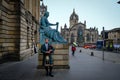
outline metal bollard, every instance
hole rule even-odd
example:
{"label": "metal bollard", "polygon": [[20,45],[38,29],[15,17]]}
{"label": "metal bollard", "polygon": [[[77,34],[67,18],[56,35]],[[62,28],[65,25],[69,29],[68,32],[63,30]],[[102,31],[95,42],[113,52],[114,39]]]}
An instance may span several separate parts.
{"label": "metal bollard", "polygon": [[95,53],[91,52],[91,56],[94,56],[94,54]]}
{"label": "metal bollard", "polygon": [[82,51],[83,50],[78,51],[81,53]]}

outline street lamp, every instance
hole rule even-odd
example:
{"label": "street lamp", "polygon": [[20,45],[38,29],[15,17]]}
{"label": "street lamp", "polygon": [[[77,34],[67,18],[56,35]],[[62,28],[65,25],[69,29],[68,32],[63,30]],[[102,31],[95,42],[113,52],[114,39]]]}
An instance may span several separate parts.
{"label": "street lamp", "polygon": [[119,4],[120,4],[120,1],[116,2]]}
{"label": "street lamp", "polygon": [[104,43],[105,35],[104,26],[103,29],[103,33],[102,31],[103,41],[103,61],[104,59]]}

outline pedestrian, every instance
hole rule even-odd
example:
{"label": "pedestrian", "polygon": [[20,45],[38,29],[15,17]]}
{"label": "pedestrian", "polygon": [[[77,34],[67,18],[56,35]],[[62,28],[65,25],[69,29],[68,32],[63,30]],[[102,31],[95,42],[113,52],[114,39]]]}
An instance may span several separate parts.
{"label": "pedestrian", "polygon": [[34,52],[36,55],[37,51],[37,47],[35,43],[34,44]]}
{"label": "pedestrian", "polygon": [[52,56],[54,52],[55,49],[54,49],[52,45],[49,44],[49,39],[46,38],[45,41],[45,45],[44,43],[41,47],[41,53],[43,53],[43,65],[46,71],[46,76],[49,76],[54,77],[53,73],[52,75],[53,64],[53,60]]}
{"label": "pedestrian", "polygon": [[71,50],[72,52],[73,57],[74,56],[76,49],[75,45],[72,45]]}

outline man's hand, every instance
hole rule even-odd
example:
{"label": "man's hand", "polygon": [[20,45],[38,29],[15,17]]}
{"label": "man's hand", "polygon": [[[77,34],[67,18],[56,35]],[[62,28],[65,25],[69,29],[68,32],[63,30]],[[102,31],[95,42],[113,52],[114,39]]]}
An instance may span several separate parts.
{"label": "man's hand", "polygon": [[57,27],[59,24],[59,22],[56,22]]}
{"label": "man's hand", "polygon": [[46,51],[46,53],[49,53],[49,51]]}
{"label": "man's hand", "polygon": [[58,27],[59,23],[57,21],[56,23],[56,31],[58,31]]}
{"label": "man's hand", "polygon": [[46,51],[46,53],[51,53],[52,50],[48,50],[50,51]]}
{"label": "man's hand", "polygon": [[51,52],[53,50],[48,50]]}

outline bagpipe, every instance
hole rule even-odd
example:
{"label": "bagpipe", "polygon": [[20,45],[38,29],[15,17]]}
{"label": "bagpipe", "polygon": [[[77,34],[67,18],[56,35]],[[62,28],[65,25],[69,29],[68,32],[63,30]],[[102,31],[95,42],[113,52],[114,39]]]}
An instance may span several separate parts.
{"label": "bagpipe", "polygon": [[54,48],[50,45],[48,48],[48,53],[46,53],[46,65],[49,65],[50,59],[49,55],[50,56],[54,51]]}

